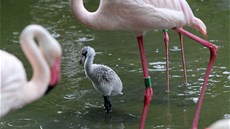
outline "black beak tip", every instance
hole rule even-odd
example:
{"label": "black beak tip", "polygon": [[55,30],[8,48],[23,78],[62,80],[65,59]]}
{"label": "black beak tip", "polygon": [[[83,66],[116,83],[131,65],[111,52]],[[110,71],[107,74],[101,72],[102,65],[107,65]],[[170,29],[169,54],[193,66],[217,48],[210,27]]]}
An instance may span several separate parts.
{"label": "black beak tip", "polygon": [[54,87],[54,86],[49,85],[45,93],[46,96]]}

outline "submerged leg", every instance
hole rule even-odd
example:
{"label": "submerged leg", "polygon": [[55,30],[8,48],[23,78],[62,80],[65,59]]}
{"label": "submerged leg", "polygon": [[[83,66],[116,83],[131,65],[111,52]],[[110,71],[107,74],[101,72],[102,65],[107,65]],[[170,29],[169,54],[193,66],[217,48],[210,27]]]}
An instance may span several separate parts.
{"label": "submerged leg", "polygon": [[181,28],[175,28],[173,29],[182,34],[183,34],[199,43],[204,46],[208,48],[209,48],[210,52],[210,57],[208,65],[204,78],[204,80],[201,91],[200,96],[197,107],[193,122],[192,129],[197,129],[198,124],[199,120],[199,117],[202,104],[206,89],[207,81],[208,83],[209,76],[215,60],[217,55],[218,49],[219,48],[215,45],[194,35]]}
{"label": "submerged leg", "polygon": [[164,40],[166,52],[166,92],[169,93],[170,92],[169,85],[169,62],[168,51],[169,37],[167,31],[167,29],[165,29],[163,30],[164,34]]}
{"label": "submerged leg", "polygon": [[104,100],[104,102],[105,112],[109,113],[112,112],[112,106],[110,98],[110,96],[103,96]]}
{"label": "submerged leg", "polygon": [[147,114],[149,105],[152,98],[153,92],[151,85],[151,82],[150,77],[148,73],[148,70],[146,58],[144,51],[143,38],[144,37],[140,36],[138,37],[137,37],[140,53],[142,63],[142,67],[145,83],[146,88],[144,98],[144,106],[141,119],[140,125],[139,129],[144,129],[145,121]]}
{"label": "submerged leg", "polygon": [[186,67],[185,60],[184,52],[183,39],[183,35],[179,32],[178,32],[180,40],[180,44],[182,57],[182,61],[184,74],[184,80],[185,84],[188,84],[187,79]]}

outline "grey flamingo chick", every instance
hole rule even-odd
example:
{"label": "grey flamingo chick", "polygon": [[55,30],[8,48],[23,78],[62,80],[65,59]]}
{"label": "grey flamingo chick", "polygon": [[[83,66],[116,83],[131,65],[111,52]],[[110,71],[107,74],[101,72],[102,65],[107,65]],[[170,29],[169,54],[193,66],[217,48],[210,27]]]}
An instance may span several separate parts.
{"label": "grey flamingo chick", "polygon": [[122,82],[117,74],[109,67],[105,65],[99,64],[94,64],[93,62],[95,55],[95,51],[92,47],[86,46],[81,49],[82,54],[80,62],[80,63],[85,65],[84,66],[85,73],[89,80],[92,81],[94,88],[102,94],[104,98],[104,102],[105,112],[109,113],[112,112],[112,106],[110,96],[118,95],[119,94],[123,94],[122,92],[123,86]]}

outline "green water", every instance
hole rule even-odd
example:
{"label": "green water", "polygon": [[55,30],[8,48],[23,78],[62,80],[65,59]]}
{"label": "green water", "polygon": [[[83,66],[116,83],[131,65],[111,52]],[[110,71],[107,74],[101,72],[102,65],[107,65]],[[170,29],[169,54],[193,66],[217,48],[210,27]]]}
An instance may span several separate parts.
{"label": "green water", "polygon": [[[47,28],[52,35],[59,41],[63,49],[62,66],[62,79],[59,85],[51,93],[39,100],[5,116],[0,121],[0,128],[3,129],[138,129],[143,106],[144,85],[138,48],[135,38],[132,33],[125,31],[98,31],[89,29],[83,26],[73,18],[68,1],[62,0],[1,0],[0,7],[1,5],[0,40],[1,44],[0,48],[9,52],[17,56],[24,64],[26,68],[28,78],[30,78],[32,73],[31,68],[20,47],[18,40],[19,34],[24,27],[29,24],[39,24]],[[196,104],[192,100],[198,97],[202,81],[209,57],[209,50],[189,39],[185,37],[185,54],[187,67],[188,81],[190,85],[186,86],[183,83],[183,75],[178,35],[175,31],[169,30],[170,42],[170,80],[171,92],[168,97],[165,93],[166,88],[165,69],[165,52],[163,40],[163,33],[160,31],[154,31],[148,32],[145,36],[145,46],[148,64],[154,91],[153,99],[150,105],[145,127],[147,129],[190,129],[196,108]],[[230,35],[229,31],[230,19],[230,5],[228,0],[203,0],[199,1],[188,1],[197,17],[201,18],[205,23],[208,29],[208,40],[219,47],[219,52],[210,77],[200,116],[199,129],[203,129],[216,120],[224,118],[230,118],[230,84],[228,78],[230,71],[229,51],[230,45]],[[103,111],[103,99],[101,95],[93,89],[91,82],[86,78],[82,66],[79,65],[80,54],[80,50],[84,45],[89,45],[96,49],[97,54],[94,62],[108,65],[118,73],[124,84],[123,96],[115,96],[112,98],[113,112],[111,116],[105,115]],[[86,7],[92,11],[96,9],[98,5],[98,1],[85,0]],[[186,29],[200,36],[198,32],[187,27]]]}

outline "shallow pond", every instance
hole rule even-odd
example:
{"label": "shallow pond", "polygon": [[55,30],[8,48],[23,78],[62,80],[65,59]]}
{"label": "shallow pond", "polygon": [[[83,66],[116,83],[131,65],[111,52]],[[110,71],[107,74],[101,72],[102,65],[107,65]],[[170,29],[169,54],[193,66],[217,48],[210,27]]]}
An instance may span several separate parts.
{"label": "shallow pond", "polygon": [[[51,93],[39,100],[15,112],[9,114],[0,120],[0,128],[3,129],[138,129],[143,106],[144,86],[138,48],[135,37],[132,33],[125,31],[99,31],[88,29],[75,20],[71,12],[69,1],[61,0],[22,0],[18,1],[12,0],[1,0],[1,19],[0,40],[1,44],[0,48],[16,55],[25,65],[28,77],[31,77],[31,68],[20,47],[18,40],[19,34],[24,27],[29,24],[40,24],[47,28],[60,43],[63,49],[62,68],[62,82]],[[148,64],[154,91],[153,99],[151,103],[145,125],[146,129],[190,129],[196,108],[194,101],[199,95],[203,80],[204,75],[209,57],[209,50],[189,39],[185,37],[185,53],[189,85],[184,85],[182,65],[181,61],[180,46],[178,36],[173,30],[169,31],[170,39],[170,80],[171,92],[168,97],[165,92],[166,88],[165,69],[165,52],[163,40],[163,33],[160,31],[154,31],[148,32],[145,36],[145,46]],[[203,129],[216,120],[224,118],[230,118],[230,56],[229,52],[230,44],[229,34],[230,12],[230,5],[228,0],[200,0],[198,1],[188,1],[192,8],[196,16],[201,18],[205,23],[208,29],[208,40],[219,47],[219,51],[218,56],[211,73],[200,116],[199,128]],[[115,96],[112,98],[113,108],[113,113],[109,116],[105,115],[103,109],[103,98],[98,92],[94,90],[90,81],[86,78],[82,67],[79,63],[80,55],[80,49],[86,45],[94,47],[97,53],[94,63],[99,63],[108,65],[118,73],[124,84],[123,96]],[[85,0],[86,7],[92,11],[97,8],[99,0],[95,1]],[[200,36],[198,32],[187,27],[186,29]]]}

